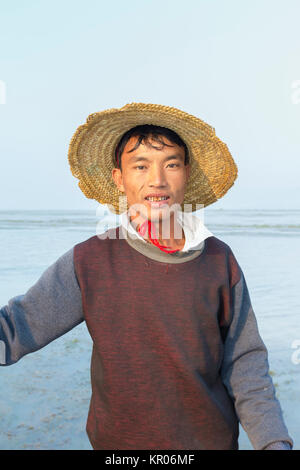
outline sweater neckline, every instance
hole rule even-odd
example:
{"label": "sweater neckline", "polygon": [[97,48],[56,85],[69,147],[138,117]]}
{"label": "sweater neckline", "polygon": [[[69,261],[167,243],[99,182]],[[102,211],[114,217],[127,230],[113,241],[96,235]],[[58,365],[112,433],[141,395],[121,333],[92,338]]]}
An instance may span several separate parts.
{"label": "sweater neckline", "polygon": [[203,251],[205,247],[205,240],[201,241],[198,246],[190,250],[186,251],[180,251],[173,253],[166,253],[162,251],[154,245],[146,242],[133,233],[129,233],[123,225],[120,225],[119,228],[120,233],[119,234],[120,238],[124,238],[129,246],[148,258],[161,263],[176,264],[185,263],[194,259],[198,257]]}
{"label": "sweater neckline", "polygon": [[[187,212],[183,212],[177,211],[176,215],[178,223],[181,225],[185,235],[185,243],[182,249],[177,253],[182,253],[184,252],[191,253],[192,251],[201,249],[201,242],[207,238],[214,235],[204,224],[201,219],[202,218],[197,217],[192,213]],[[150,245],[135,229],[131,223],[127,211],[121,214],[120,219],[120,224],[125,230],[129,235],[134,235],[133,239],[137,239],[141,241],[143,245]],[[172,253],[167,253],[168,256]],[[154,250],[155,253],[158,250]]]}

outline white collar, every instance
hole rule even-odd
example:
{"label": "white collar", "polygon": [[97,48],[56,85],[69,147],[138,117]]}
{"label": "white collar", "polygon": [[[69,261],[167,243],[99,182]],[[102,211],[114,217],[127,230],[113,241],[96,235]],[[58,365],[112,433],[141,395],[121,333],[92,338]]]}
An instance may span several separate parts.
{"label": "white collar", "polygon": [[[177,221],[182,227],[184,231],[185,237],[185,243],[183,249],[180,251],[186,251],[199,249],[199,245],[207,238],[213,235],[205,226],[201,219],[190,212],[185,212],[177,211]],[[123,227],[128,231],[126,232],[133,234],[140,239],[146,243],[147,243],[145,239],[137,232],[131,223],[127,211],[124,211],[120,216],[120,222]]]}

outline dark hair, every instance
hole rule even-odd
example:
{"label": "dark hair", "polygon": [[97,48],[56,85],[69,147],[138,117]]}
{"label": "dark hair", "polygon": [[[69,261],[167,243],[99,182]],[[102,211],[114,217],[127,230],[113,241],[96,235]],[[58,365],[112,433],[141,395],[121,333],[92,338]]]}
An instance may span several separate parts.
{"label": "dark hair", "polygon": [[176,132],[164,127],[153,125],[146,124],[144,125],[140,125],[130,129],[122,136],[116,148],[115,153],[115,166],[121,169],[121,157],[125,147],[130,138],[134,136],[138,136],[139,138],[134,147],[130,152],[134,151],[143,141],[147,145],[156,148],[149,141],[149,136],[154,141],[159,143],[163,146],[171,146],[158,137],[160,136],[164,136],[170,141],[184,148],[185,152],[185,158],[184,163],[186,166],[189,162],[189,158],[188,149],[184,141],[180,138]]}

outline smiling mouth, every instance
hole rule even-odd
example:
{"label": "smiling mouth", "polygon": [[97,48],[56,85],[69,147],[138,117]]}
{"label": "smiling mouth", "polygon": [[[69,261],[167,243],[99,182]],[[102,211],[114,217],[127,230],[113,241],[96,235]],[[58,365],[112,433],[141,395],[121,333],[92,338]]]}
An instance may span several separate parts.
{"label": "smiling mouth", "polygon": [[148,201],[153,202],[157,202],[166,200],[170,198],[169,196],[156,196],[158,197],[153,196],[151,196],[144,198]]}
{"label": "smiling mouth", "polygon": [[163,206],[168,205],[168,204],[167,200],[171,198],[168,196],[164,197],[162,197],[156,198],[158,197],[153,197],[145,198],[146,203],[147,203],[152,207],[157,208]]}

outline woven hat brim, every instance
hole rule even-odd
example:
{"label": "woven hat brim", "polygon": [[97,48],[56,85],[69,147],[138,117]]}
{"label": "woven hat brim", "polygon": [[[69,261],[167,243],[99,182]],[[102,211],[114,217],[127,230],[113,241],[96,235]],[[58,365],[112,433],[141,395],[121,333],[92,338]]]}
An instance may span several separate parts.
{"label": "woven hat brim", "polygon": [[226,194],[237,178],[238,170],[226,144],[215,135],[215,129],[200,119],[176,108],[161,105],[140,103],[130,103],[119,109],[113,108],[89,115],[85,124],[78,127],[71,140],[69,147],[68,158],[72,174],[79,179],[78,185],[87,198],[93,199],[102,204],[112,205],[117,215],[128,209],[123,193],[118,190],[112,178],[112,170],[115,166],[114,158],[116,146],[124,133],[137,125],[152,124],[168,128],[176,132],[186,144],[189,151],[191,171],[186,187],[185,197],[182,206],[189,205],[191,212],[199,209],[201,205],[205,207],[215,202]]}

